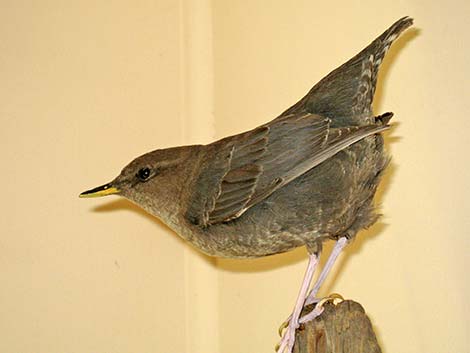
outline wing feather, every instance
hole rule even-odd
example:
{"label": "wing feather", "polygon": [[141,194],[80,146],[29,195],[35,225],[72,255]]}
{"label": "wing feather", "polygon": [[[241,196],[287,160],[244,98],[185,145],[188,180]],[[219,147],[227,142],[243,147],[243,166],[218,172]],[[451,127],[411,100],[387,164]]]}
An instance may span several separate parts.
{"label": "wing feather", "polygon": [[242,215],[246,210],[267,198],[278,189],[350,145],[369,135],[380,132],[388,128],[380,119],[378,124],[343,128],[330,128],[330,120],[317,115],[305,113],[290,115],[273,121],[252,131],[221,140],[207,146],[210,156],[216,156],[215,160],[205,160],[202,170],[195,187],[197,191],[189,207],[187,216],[193,223],[204,226],[230,221]]}

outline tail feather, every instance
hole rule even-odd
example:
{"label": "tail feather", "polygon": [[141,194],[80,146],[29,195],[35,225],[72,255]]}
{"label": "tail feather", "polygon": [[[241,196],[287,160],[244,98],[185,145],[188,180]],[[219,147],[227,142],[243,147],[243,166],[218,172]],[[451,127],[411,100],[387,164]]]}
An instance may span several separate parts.
{"label": "tail feather", "polygon": [[329,74],[318,83],[297,103],[284,112],[281,116],[294,113],[305,112],[321,115],[330,118],[333,126],[361,125],[370,123],[369,119],[372,115],[372,103],[375,91],[378,71],[385,55],[392,44],[402,32],[413,24],[413,20],[408,17],[404,17],[395,23],[361,52]]}

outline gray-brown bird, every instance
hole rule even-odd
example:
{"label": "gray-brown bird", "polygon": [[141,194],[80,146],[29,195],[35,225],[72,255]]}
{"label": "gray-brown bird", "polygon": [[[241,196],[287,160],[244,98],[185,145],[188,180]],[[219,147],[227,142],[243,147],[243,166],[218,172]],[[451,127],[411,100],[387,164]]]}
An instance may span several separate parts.
{"label": "gray-brown bird", "polygon": [[[399,20],[357,55],[329,74],[311,89],[306,96],[275,119],[253,130],[225,138],[207,145],[195,145],[156,150],[136,158],[110,183],[81,193],[81,198],[118,194],[130,200],[161,220],[183,238],[208,255],[232,258],[253,258],[286,252],[300,246],[306,246],[309,253],[308,267],[297,301],[278,351],[292,351],[298,324],[312,318],[319,313],[314,311],[309,317],[299,317],[303,306],[314,302],[317,292],[342,248],[360,230],[373,224],[378,218],[374,211],[373,198],[381,176],[388,162],[380,133],[388,128],[392,112],[375,117],[371,109],[379,67],[389,47],[399,34],[412,24],[412,18],[405,17]],[[308,291],[323,243],[329,238],[337,241],[330,258],[308,296]]]}

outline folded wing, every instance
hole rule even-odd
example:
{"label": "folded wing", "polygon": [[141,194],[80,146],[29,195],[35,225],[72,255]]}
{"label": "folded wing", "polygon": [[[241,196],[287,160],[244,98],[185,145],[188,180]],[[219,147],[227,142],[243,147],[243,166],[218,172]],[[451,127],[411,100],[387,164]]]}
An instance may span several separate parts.
{"label": "folded wing", "polygon": [[287,115],[251,131],[224,139],[207,146],[208,150],[217,151],[215,160],[203,160],[201,173],[197,179],[195,190],[199,190],[189,204],[187,216],[191,222],[203,226],[229,221],[238,218],[249,208],[265,199],[275,191],[345,148],[367,136],[380,132],[388,128],[384,123],[344,128],[330,128],[331,120],[318,115],[301,113]]}

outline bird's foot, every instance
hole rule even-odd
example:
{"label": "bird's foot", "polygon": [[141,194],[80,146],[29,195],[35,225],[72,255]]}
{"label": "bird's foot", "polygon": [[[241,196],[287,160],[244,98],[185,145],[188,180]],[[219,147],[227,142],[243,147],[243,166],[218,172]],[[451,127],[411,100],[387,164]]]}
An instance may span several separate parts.
{"label": "bird's foot", "polygon": [[324,310],[323,305],[326,303],[330,302],[336,305],[343,301],[344,299],[341,295],[336,293],[332,293],[327,297],[323,298],[317,302],[314,309],[309,313],[303,316],[299,319],[299,323],[305,323],[313,320],[320,315],[323,311]]}
{"label": "bird's foot", "polygon": [[[282,337],[283,335],[284,330],[287,328],[292,317],[292,315],[291,313],[280,326],[278,330],[279,336]],[[304,307],[308,305],[316,304],[320,302],[323,299],[321,298],[317,298],[313,297],[315,298],[307,298],[307,299],[304,304]]]}
{"label": "bird's foot", "polygon": [[292,314],[283,322],[279,328],[278,332],[281,337],[281,341],[277,345],[275,349],[277,353],[291,353],[295,342],[295,333],[300,324],[312,320],[323,312],[323,304],[327,298],[328,299],[333,296],[333,293],[330,297],[322,299],[316,298],[311,303],[322,303],[321,305],[316,305],[314,309],[308,314],[300,318],[299,317],[293,318]]}
{"label": "bird's foot", "polygon": [[284,322],[279,329],[279,333],[282,338],[280,342],[277,345],[275,349],[277,353],[291,353],[295,342],[295,337],[296,329],[300,326],[299,322],[299,318],[294,319],[290,318]]}
{"label": "bird's foot", "polygon": [[[299,327],[299,320],[307,295],[308,289],[312,279],[316,266],[318,262],[318,258],[316,254],[309,255],[309,260],[302,284],[291,316],[287,323],[285,323],[281,326],[280,333],[282,335],[282,339],[276,348],[277,353],[291,353],[294,345],[296,329]],[[286,328],[284,332],[285,326]]]}

